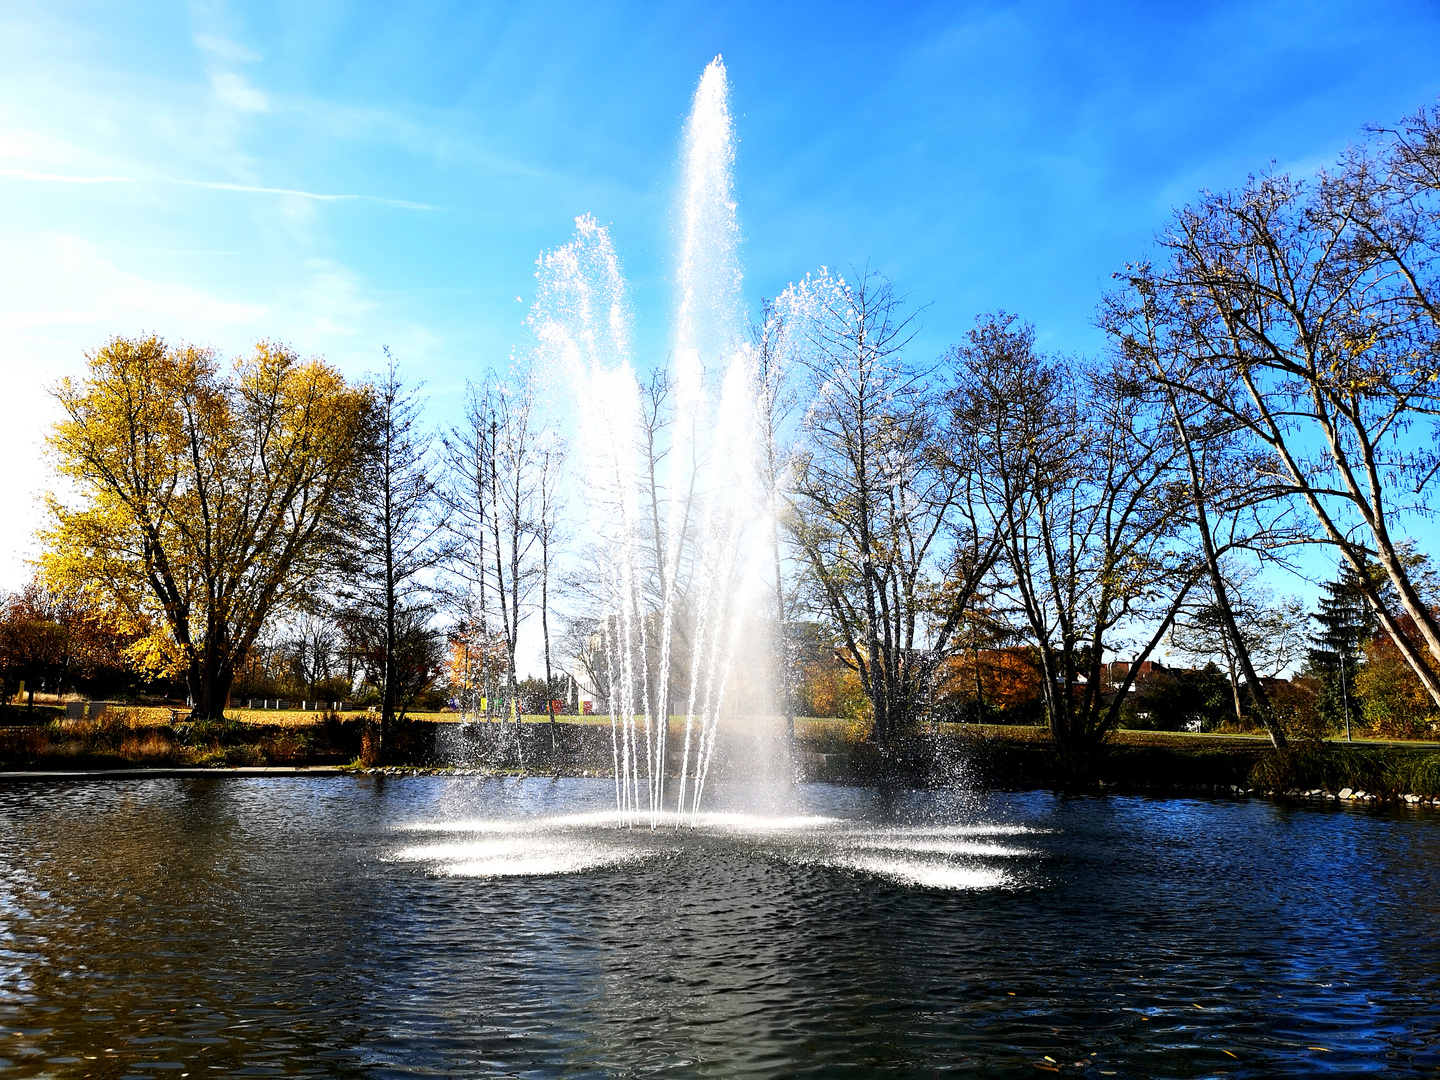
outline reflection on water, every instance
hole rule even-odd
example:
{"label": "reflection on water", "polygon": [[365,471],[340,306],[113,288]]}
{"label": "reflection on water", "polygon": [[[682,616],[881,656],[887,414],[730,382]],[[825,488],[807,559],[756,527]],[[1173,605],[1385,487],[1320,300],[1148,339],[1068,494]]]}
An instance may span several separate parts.
{"label": "reflection on water", "polygon": [[390,856],[396,861],[425,863],[438,873],[477,877],[538,876],[567,874],[637,862],[663,855],[692,855],[715,859],[783,859],[797,864],[849,869],[896,881],[932,888],[996,888],[1017,881],[996,866],[977,865],[980,859],[1034,854],[1026,849],[959,838],[1030,831],[1016,826],[975,825],[874,827],[836,817],[726,812],[659,816],[654,828],[618,828],[613,811],[518,818],[432,821],[399,826],[402,831],[447,834],[447,840],[404,846]]}
{"label": "reflection on water", "polygon": [[609,781],[461,780],[434,777],[9,783],[0,788],[0,1076],[170,1077],[232,1074],[599,1076],[947,1075],[1228,1076],[1434,1073],[1440,964],[1436,943],[1440,820],[1427,815],[1280,808],[1273,804],[1009,795],[970,800],[814,786],[761,806],[746,789],[730,789],[692,828],[616,829]]}

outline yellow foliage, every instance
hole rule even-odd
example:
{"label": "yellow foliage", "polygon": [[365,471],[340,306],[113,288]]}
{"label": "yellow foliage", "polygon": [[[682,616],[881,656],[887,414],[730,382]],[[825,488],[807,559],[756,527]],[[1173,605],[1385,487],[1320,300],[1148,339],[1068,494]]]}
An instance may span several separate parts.
{"label": "yellow foliage", "polygon": [[1363,715],[1372,734],[1389,738],[1410,738],[1427,731],[1430,724],[1436,717],[1434,705],[1420,681],[1395,645],[1386,634],[1381,633],[1365,647],[1366,660],[1355,676],[1354,693],[1362,702]]}
{"label": "yellow foliage", "polygon": [[961,701],[973,698],[1001,709],[1017,708],[1038,703],[1041,696],[1041,677],[1025,648],[1001,648],[965,652],[946,659],[938,674],[936,699]]}
{"label": "yellow foliage", "polygon": [[57,584],[82,587],[108,607],[127,632],[137,636],[130,658],[143,670],[162,675],[187,671],[193,683],[223,671],[245,653],[270,610],[302,598],[333,548],[332,526],[359,482],[359,452],[371,398],[319,360],[303,361],[286,347],[264,341],[223,374],[212,350],[185,345],[173,347],[154,336],[141,339],[115,338],[89,356],[85,378],[63,381],[54,393],[65,414],[48,439],[56,471],[73,481],[80,498],[73,504],[49,497],[49,525],[42,530],[44,575]]}
{"label": "yellow foliage", "polygon": [[812,716],[860,719],[869,716],[871,705],[862,688],[859,675],[851,669],[833,661],[824,660],[819,662],[805,665],[799,696]]}

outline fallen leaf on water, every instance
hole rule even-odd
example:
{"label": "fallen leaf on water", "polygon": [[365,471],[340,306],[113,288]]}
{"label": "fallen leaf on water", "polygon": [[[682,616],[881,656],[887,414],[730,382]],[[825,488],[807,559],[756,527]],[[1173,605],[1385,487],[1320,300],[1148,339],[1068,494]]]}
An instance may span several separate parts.
{"label": "fallen leaf on water", "polygon": [[1192,1004],[1195,1008],[1203,1010],[1205,1008],[1197,1003],[1193,1003],[1192,1001]]}
{"label": "fallen leaf on water", "polygon": [[1059,1063],[1053,1058],[1048,1055],[1044,1055],[1044,1060],[1053,1063]]}
{"label": "fallen leaf on water", "polygon": [[1222,1052],[1235,1059],[1238,1060],[1238,1056],[1230,1051],[1222,1049]]}
{"label": "fallen leaf on water", "polygon": [[1332,1052],[1328,1048],[1317,1046],[1311,1046],[1307,1049],[1323,1052]]}

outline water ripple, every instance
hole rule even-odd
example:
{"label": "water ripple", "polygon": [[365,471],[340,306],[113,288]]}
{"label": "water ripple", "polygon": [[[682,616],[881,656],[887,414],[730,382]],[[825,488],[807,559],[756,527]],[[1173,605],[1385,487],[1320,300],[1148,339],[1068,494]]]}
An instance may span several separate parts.
{"label": "water ripple", "polygon": [[1294,810],[1261,803],[1001,795],[985,799],[814,786],[787,792],[716,791],[715,814],[619,828],[607,781],[331,778],[8,783],[0,789],[0,1077],[276,1074],[354,1077],[458,1076],[1013,1076],[1049,1070],[1090,1077],[1433,1075],[1440,1067],[1432,1005],[1440,996],[1440,821],[1427,815]]}

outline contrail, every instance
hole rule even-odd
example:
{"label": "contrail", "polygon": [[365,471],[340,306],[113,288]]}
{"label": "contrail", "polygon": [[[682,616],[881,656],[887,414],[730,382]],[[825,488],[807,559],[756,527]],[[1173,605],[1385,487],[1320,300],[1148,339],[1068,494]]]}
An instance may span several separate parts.
{"label": "contrail", "polygon": [[428,204],[367,195],[314,193],[300,190],[238,184],[221,182],[166,179],[161,182],[219,190],[296,196],[319,201],[339,201],[352,200],[369,201],[413,210],[434,210],[438,208]]}
{"label": "contrail", "polygon": [[0,169],[0,176],[19,179],[48,182],[77,183],[125,183],[132,182],[128,177],[83,177],[69,176],[14,169]]}
{"label": "contrail", "polygon": [[319,201],[368,201],[413,210],[437,210],[435,206],[416,202],[366,195],[317,193],[300,190],[213,181],[202,181],[166,178],[156,178],[146,181],[124,176],[75,176],[16,169],[0,169],[0,177],[45,182],[89,184],[112,183],[163,183],[217,190],[294,196]]}

